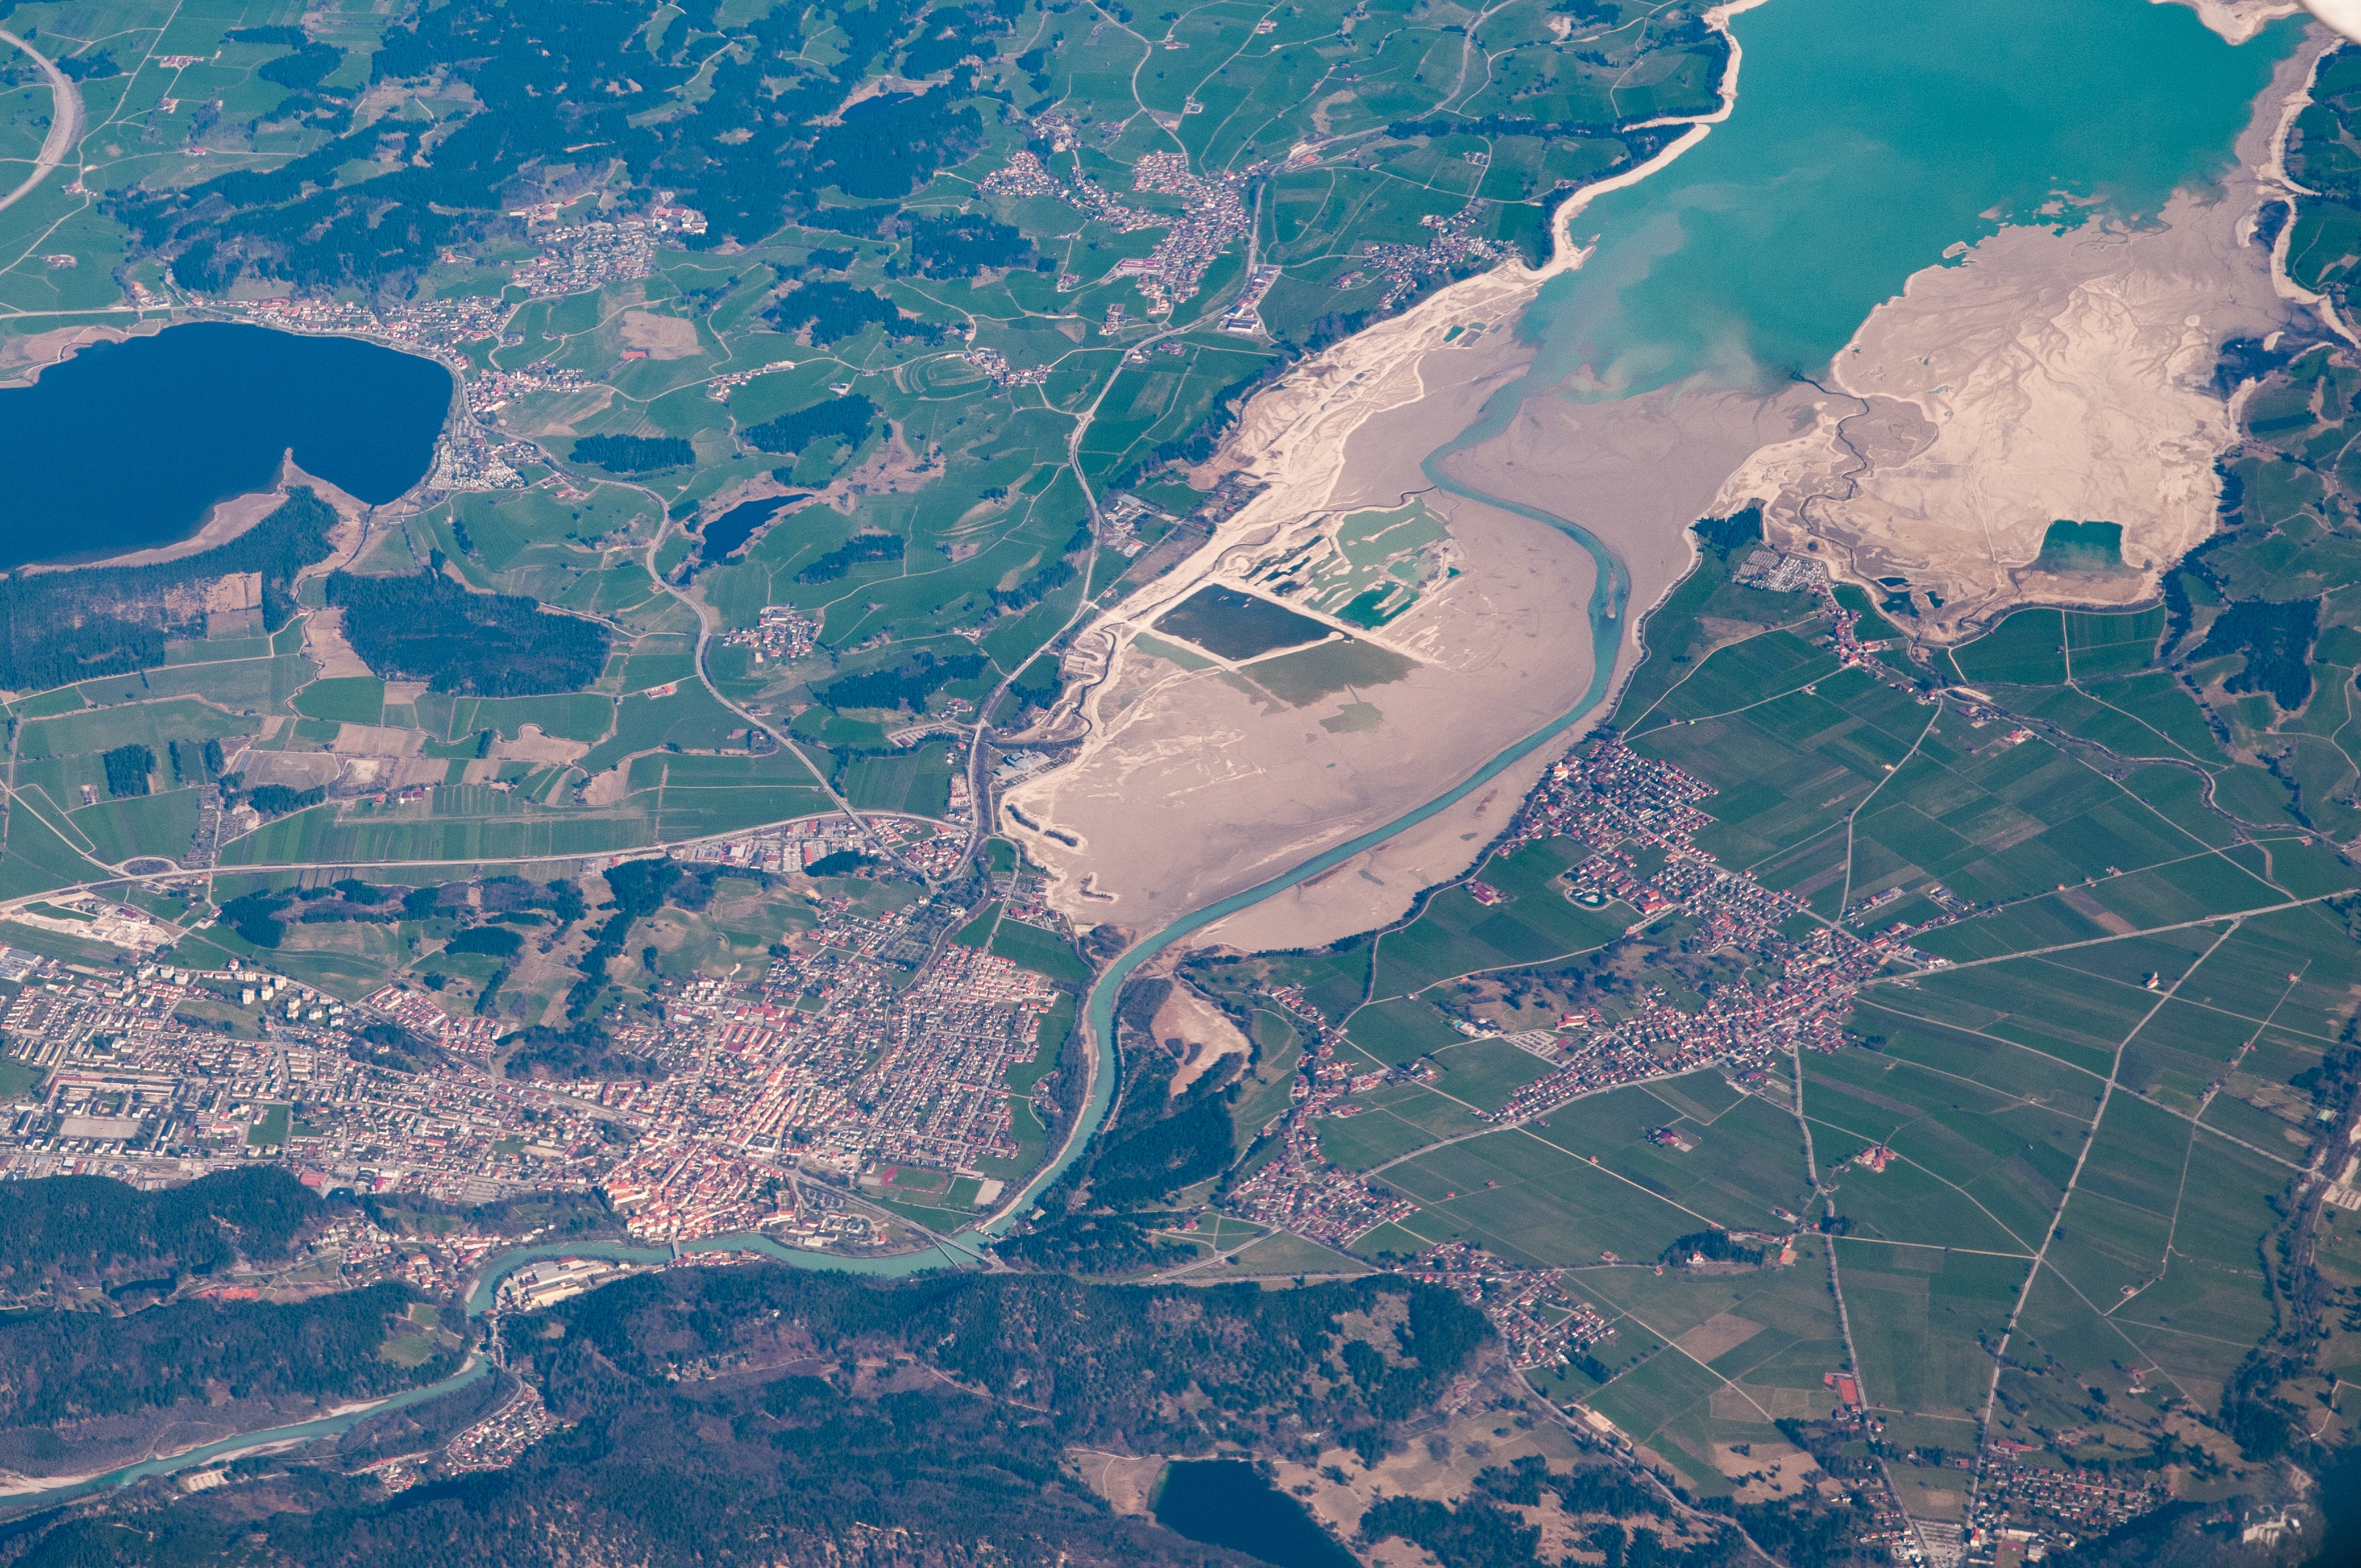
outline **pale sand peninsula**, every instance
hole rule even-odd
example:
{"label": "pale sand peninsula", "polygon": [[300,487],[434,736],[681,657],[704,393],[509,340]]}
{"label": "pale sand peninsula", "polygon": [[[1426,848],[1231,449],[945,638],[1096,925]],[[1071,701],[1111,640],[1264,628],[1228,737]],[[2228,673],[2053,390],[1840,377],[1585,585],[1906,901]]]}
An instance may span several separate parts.
{"label": "pale sand peninsula", "polygon": [[[2176,196],[2155,224],[2070,229],[2010,227],[1969,249],[1957,265],[1929,267],[1910,277],[1903,295],[1877,307],[1830,367],[1807,431],[1753,454],[1719,488],[1716,511],[1759,504],[1772,544],[1815,553],[1838,576],[1885,594],[1906,583],[1926,641],[1950,644],[1975,636],[2016,605],[2124,606],[2152,600],[2170,565],[2213,532],[2220,490],[2213,463],[2237,438],[2229,400],[2213,380],[2221,343],[2296,325],[2252,228],[2287,95],[2302,92],[2323,39],[2281,64],[2238,146],[2239,171],[2216,189]],[[2045,535],[2057,520],[2112,521],[2122,528],[2121,570],[2058,572],[2040,565]]]}
{"label": "pale sand peninsula", "polygon": [[2293,15],[2305,8],[2294,0],[2150,0],[2155,4],[2180,4],[2194,9],[2202,24],[2233,44],[2242,44],[2256,36],[2269,22]]}
{"label": "pale sand peninsula", "polygon": [[87,562],[28,565],[18,569],[26,574],[106,567],[135,567],[179,560],[214,549],[244,534],[285,502],[293,488],[309,488],[338,514],[340,525],[331,535],[348,549],[358,538],[346,539],[373,509],[328,481],[308,474],[294,464],[291,450],[283,455],[280,475],[270,489],[230,498],[211,507],[197,533],[174,543]]}
{"label": "pale sand peninsula", "polygon": [[[1087,730],[1071,762],[1013,788],[1000,825],[1053,872],[1052,903],[1079,920],[1153,927],[1264,881],[1445,794],[1516,742],[1562,719],[1592,684],[1592,638],[1586,610],[1597,574],[1587,551],[1560,529],[1435,490],[1419,463],[1530,361],[1509,330],[1543,280],[1586,258],[1568,226],[1592,198],[1664,168],[1729,115],[1740,65],[1734,40],[1719,109],[1648,164],[1577,195],[1556,214],[1553,260],[1537,271],[1511,264],[1454,286],[1306,361],[1248,406],[1218,463],[1268,485],[1189,562],[1133,595],[1084,636],[1067,669],[1087,691],[1075,716]],[[1328,540],[1351,509],[1396,506],[1414,495],[1445,519],[1464,571],[1401,620],[1360,639],[1417,660],[1407,675],[1297,708],[1255,694],[1248,671],[1186,669],[1137,641],[1159,615],[1208,583],[1241,584],[1290,553]],[[1271,904],[1273,916],[1236,916],[1200,940],[1236,939],[1246,918],[1288,924],[1276,946],[1327,940],[1403,913],[1420,887],[1464,871],[1576,729],[1523,759],[1445,811]],[[1610,551],[1643,557],[1638,604],[1660,595],[1672,577],[1642,534],[1653,521],[1600,517],[1594,531]],[[1713,27],[1763,0],[1740,0],[1706,14]]]}

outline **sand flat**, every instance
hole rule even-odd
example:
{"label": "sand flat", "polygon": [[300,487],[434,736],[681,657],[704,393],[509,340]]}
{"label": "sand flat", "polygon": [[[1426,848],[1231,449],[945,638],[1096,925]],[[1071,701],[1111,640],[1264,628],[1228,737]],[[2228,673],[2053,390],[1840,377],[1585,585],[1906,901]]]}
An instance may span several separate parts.
{"label": "sand flat", "polygon": [[[1442,491],[1421,466],[1531,363],[1513,328],[1544,281],[1588,258],[1568,225],[1598,195],[1640,181],[1701,141],[1734,104],[1741,55],[1733,38],[1719,105],[1644,165],[1578,192],[1556,210],[1552,258],[1537,270],[1512,262],[1452,286],[1307,359],[1248,404],[1222,451],[1191,477],[1198,485],[1242,469],[1267,486],[1189,559],[1132,595],[1078,641],[1066,672],[1087,694],[1047,728],[1084,736],[1072,762],[1012,789],[1009,805],[1043,831],[1003,821],[1055,875],[1050,902],[1081,919],[1164,920],[1244,889],[1446,794],[1516,743],[1563,721],[1590,688],[1596,645],[1587,611],[1598,573],[1587,548],[1555,526]],[[1211,581],[1243,586],[1301,550],[1332,548],[1349,510],[1402,506],[1415,496],[1444,517],[1466,555],[1452,587],[1363,639],[1419,662],[1415,669],[1328,712],[1288,712],[1235,671],[1188,671],[1137,640],[1161,612]],[[1585,732],[1579,725],[1404,835],[1356,859],[1352,877],[1324,876],[1285,896],[1299,943],[1363,928],[1405,909],[1419,886],[1466,869],[1543,769]],[[1680,513],[1767,436],[1733,441],[1726,462],[1678,450],[1686,429],[1671,431],[1652,463],[1672,451],[1679,484],[1631,461],[1628,488],[1650,505],[1599,509],[1582,521],[1618,557],[1631,563],[1634,608],[1653,604],[1691,559]],[[1527,464],[1523,488],[1488,483],[1499,474],[1481,453],[1459,455],[1448,471],[1488,494],[1569,515],[1546,463]],[[1713,29],[1762,0],[1732,0],[1704,14]],[[1626,670],[1640,653],[1628,617],[1616,664]]]}
{"label": "sand flat", "polygon": [[1127,647],[1092,703],[1093,732],[1075,762],[1010,790],[1011,804],[1045,832],[1009,827],[1060,879],[1054,896],[1079,918],[1138,921],[1178,915],[1248,887],[1445,792],[1512,741],[1549,723],[1579,699],[1590,678],[1589,630],[1579,609],[1591,590],[1590,557],[1560,532],[1492,509],[1452,503],[1449,522],[1469,563],[1466,572],[1387,629],[1391,641],[1433,653],[1398,678],[1290,704],[1226,669],[1189,670]]}
{"label": "sand flat", "polygon": [[[1760,503],[1770,543],[1817,554],[1839,578],[1912,596],[1918,636],[1939,644],[1968,640],[2019,604],[2107,607],[2151,601],[2170,565],[2213,532],[2220,490],[2214,460],[2238,439],[2227,395],[2212,381],[2221,343],[2301,324],[2252,229],[2289,99],[2302,93],[2318,40],[2280,64],[2237,146],[2239,169],[2213,190],[2178,194],[2152,222],[2002,229],[1956,259],[1913,273],[1901,295],[1876,308],[1832,364],[1808,428],[1751,455],[1719,489],[1717,511]],[[2059,573],[2040,564],[2045,534],[2055,521],[2114,522],[2122,528],[2120,569]]]}

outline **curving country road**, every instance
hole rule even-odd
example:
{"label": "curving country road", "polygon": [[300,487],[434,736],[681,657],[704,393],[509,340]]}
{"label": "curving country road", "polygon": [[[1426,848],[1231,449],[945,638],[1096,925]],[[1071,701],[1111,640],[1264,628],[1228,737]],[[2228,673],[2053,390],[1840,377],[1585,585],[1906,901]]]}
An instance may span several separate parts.
{"label": "curving country road", "polygon": [[31,175],[0,199],[0,209],[5,209],[32,192],[48,175],[60,164],[77,138],[83,117],[82,98],[73,82],[51,61],[15,34],[0,28],[0,42],[20,49],[38,65],[50,80],[54,102],[51,124]]}

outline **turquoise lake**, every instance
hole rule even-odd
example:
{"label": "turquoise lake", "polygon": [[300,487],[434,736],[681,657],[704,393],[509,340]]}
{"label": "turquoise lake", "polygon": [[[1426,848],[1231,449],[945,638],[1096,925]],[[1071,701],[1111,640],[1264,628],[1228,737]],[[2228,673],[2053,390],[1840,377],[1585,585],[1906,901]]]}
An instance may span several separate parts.
{"label": "turquoise lake", "polygon": [[2188,6],[2125,0],[1771,0],[1731,22],[1743,52],[1735,113],[1666,170],[1596,201],[1574,219],[1576,238],[1601,237],[1587,265],[1547,284],[1520,330],[1543,351],[1525,389],[1539,391],[1589,364],[1604,397],[1646,391],[1701,374],[1722,385],[1760,385],[1819,373],[1872,309],[1956,242],[1974,243],[2005,221],[2039,222],[2039,209],[2060,191],[2113,214],[2154,214],[2178,187],[2219,177],[2274,67],[2301,38],[2301,24],[2285,20],[2235,49],[2204,27]]}

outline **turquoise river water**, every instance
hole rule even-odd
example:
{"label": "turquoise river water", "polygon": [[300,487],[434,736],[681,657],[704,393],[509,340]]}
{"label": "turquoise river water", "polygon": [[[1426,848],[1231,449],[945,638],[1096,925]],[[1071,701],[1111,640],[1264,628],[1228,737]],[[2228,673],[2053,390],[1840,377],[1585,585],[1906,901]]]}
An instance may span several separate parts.
{"label": "turquoise river water", "polygon": [[[1100,1065],[1077,1136],[1000,1218],[929,1252],[865,1261],[796,1251],[759,1237],[715,1237],[695,1250],[753,1248],[792,1264],[892,1277],[965,1265],[1070,1166],[1108,1110],[1114,1091],[1113,1004],[1138,964],[1202,927],[1305,881],[1436,814],[1578,723],[1609,691],[1629,578],[1609,550],[1575,524],[1540,510],[1472,491],[1439,473],[1439,459],[1499,432],[1529,396],[1625,397],[1684,382],[1765,389],[1821,369],[1872,308],[1956,242],[1972,243],[2006,220],[2031,221],[2057,192],[2118,215],[2153,214],[2176,188],[2219,176],[2274,66],[2301,36],[2289,22],[2235,49],[2203,28],[2187,7],[2136,0],[1771,0],[1732,24],[1744,52],[1736,113],[1664,170],[1592,203],[1576,221],[1577,237],[1600,236],[1587,265],[1547,284],[1519,326],[1538,355],[1532,367],[1427,461],[1437,483],[1564,529],[1590,551],[1600,571],[1589,609],[1598,658],[1592,685],[1571,711],[1508,747],[1457,787],[1271,880],[1180,919],[1131,948],[1093,987],[1083,1015]],[[335,1435],[375,1410],[254,1433],[38,1495],[46,1502],[196,1464],[269,1442]],[[534,1256],[593,1254],[657,1263],[670,1249],[577,1245],[503,1254],[488,1267],[468,1310],[486,1310],[499,1277]],[[478,1365],[376,1409],[418,1402],[489,1374]],[[1567,378],[1587,368],[1580,391],[1564,390]]]}

